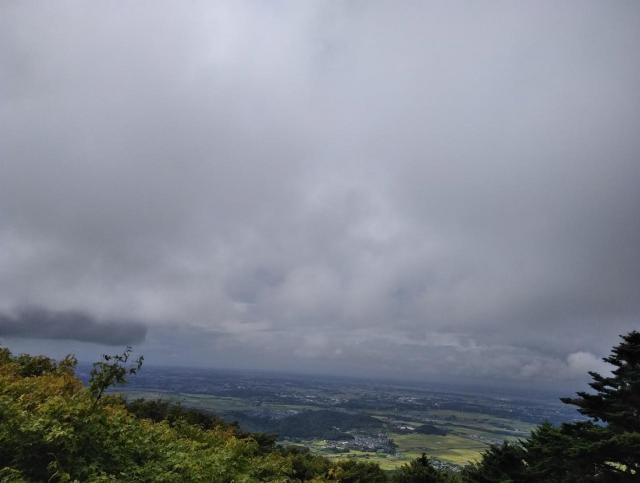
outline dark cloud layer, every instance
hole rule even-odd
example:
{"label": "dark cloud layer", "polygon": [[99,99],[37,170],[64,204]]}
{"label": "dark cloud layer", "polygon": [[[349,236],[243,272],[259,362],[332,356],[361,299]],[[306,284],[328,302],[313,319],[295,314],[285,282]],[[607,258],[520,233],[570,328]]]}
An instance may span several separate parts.
{"label": "dark cloud layer", "polygon": [[150,329],[145,351],[153,359],[211,365],[240,365],[419,378],[501,378],[538,383],[575,377],[598,365],[619,334],[638,326],[640,319],[640,56],[640,5],[636,2],[393,2],[142,2],[128,3],[63,1],[43,5],[26,1],[0,4],[0,309],[7,313],[17,306],[38,305],[54,312],[74,307],[101,320],[141,319]]}
{"label": "dark cloud layer", "polygon": [[146,336],[147,328],[139,322],[127,320],[97,320],[89,314],[79,311],[52,311],[39,307],[26,307],[18,310],[13,314],[0,313],[0,336],[25,338],[58,339],[98,343],[108,345],[122,345],[137,344],[143,342]]}

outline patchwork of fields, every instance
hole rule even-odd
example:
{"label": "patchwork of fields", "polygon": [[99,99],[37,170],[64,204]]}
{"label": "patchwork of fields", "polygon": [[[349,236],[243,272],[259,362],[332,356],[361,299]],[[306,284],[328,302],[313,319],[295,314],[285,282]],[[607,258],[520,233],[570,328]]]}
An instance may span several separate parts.
{"label": "patchwork of fields", "polygon": [[281,377],[196,371],[186,369],[164,370],[164,377],[152,372],[158,369],[145,367],[147,374],[134,380],[130,386],[119,389],[127,399],[163,399],[216,414],[229,421],[237,421],[244,430],[278,434],[281,444],[305,446],[313,452],[335,459],[353,458],[377,462],[385,469],[393,469],[425,452],[436,464],[454,469],[476,460],[489,445],[525,437],[536,424],[545,420],[556,422],[578,418],[576,412],[552,400],[527,400],[516,398],[482,396],[459,393],[438,392],[417,387],[374,384],[363,382],[289,376]]}

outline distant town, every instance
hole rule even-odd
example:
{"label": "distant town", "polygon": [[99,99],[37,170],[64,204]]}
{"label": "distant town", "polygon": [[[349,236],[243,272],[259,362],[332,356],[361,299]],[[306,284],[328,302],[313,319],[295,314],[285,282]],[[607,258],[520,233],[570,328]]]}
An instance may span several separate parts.
{"label": "distant town", "polygon": [[440,467],[454,470],[479,457],[490,445],[525,438],[534,426],[545,421],[557,423],[579,419],[579,413],[559,401],[543,398],[537,399],[498,395],[494,397],[460,392],[445,392],[417,385],[386,383],[314,376],[259,374],[213,370],[146,366],[128,385],[115,388],[131,400],[136,398],[163,399],[215,414],[230,422],[236,422],[243,430],[276,434],[282,444],[303,446],[318,454],[337,459],[351,458],[378,462],[382,467],[393,469],[425,452]]}

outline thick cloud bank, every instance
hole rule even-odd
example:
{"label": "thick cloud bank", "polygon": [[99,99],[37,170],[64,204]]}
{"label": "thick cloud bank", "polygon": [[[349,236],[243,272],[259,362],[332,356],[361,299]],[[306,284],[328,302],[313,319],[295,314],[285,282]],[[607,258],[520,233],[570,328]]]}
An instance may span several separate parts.
{"label": "thick cloud bank", "polygon": [[89,314],[77,311],[52,312],[43,308],[33,307],[25,307],[12,314],[0,313],[0,336],[37,338],[46,339],[60,339],[99,343],[107,345],[125,345],[142,343],[146,335],[146,327],[139,322],[120,320],[110,320],[98,321]]}
{"label": "thick cloud bank", "polygon": [[[52,313],[77,308],[88,314],[86,332],[109,341],[112,334],[94,330],[92,320],[140,320],[150,328],[145,354],[164,361],[423,378],[502,378],[531,381],[573,378],[598,361],[617,340],[617,335],[637,326],[640,319],[640,75],[640,5],[636,2],[306,2],[24,2],[0,4],[0,309],[6,313],[22,305],[39,305]],[[35,337],[52,330],[34,321],[29,329]]]}

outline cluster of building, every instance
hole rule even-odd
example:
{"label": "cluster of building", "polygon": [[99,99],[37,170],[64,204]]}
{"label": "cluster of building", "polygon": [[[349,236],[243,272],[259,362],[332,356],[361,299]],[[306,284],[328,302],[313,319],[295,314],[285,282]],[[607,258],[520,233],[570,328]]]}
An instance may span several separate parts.
{"label": "cluster of building", "polygon": [[384,433],[379,433],[374,435],[364,434],[353,434],[353,439],[333,441],[325,441],[325,448],[341,452],[345,452],[352,450],[371,452],[377,452],[389,454],[395,454],[397,450],[397,446],[393,440]]}

